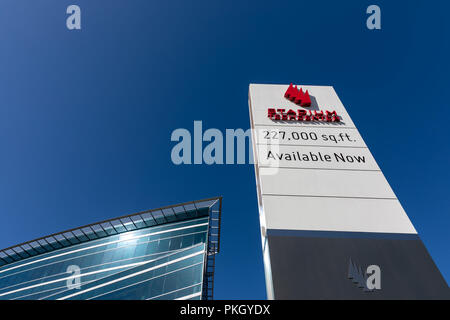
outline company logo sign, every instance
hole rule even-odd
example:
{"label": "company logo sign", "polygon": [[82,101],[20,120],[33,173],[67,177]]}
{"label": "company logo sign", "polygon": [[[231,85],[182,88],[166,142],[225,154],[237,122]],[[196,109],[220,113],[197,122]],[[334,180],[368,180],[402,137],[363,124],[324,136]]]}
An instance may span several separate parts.
{"label": "company logo sign", "polygon": [[284,95],[284,97],[303,107],[310,107],[311,105],[311,100],[308,91],[303,92],[302,88],[299,89],[291,83],[286,91]]}
{"label": "company logo sign", "polygon": [[348,268],[348,278],[359,288],[366,292],[368,292],[381,289],[381,268],[377,265],[372,265],[368,266],[365,272],[363,270],[360,266],[356,265],[350,258]]}
{"label": "company logo sign", "polygon": [[[310,121],[333,122],[340,122],[341,118],[335,111],[323,110],[311,110],[299,109],[295,110],[286,108],[268,108],[268,118],[274,121]],[[303,91],[302,87],[298,88],[291,83],[283,96],[288,100],[302,107],[309,108],[311,105],[311,98],[308,90]]]}

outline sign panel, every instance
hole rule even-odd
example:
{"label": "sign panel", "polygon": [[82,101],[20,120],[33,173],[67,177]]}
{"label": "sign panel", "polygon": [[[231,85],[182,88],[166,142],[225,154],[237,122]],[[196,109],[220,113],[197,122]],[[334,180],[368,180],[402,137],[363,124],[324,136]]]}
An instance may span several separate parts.
{"label": "sign panel", "polygon": [[261,145],[257,145],[257,150],[258,154],[257,161],[262,167],[267,166],[277,167],[304,168],[319,168],[342,170],[342,169],[355,170],[379,170],[378,166],[367,148],[343,148],[335,147],[309,146]]}
{"label": "sign panel", "polygon": [[276,127],[262,125],[258,127],[256,138],[256,144],[263,144],[295,145],[302,146],[321,146],[358,147],[366,147],[366,146],[357,129],[351,129],[347,128],[342,130],[333,128],[332,129],[324,127],[304,127],[300,128],[287,126],[283,127]]}
{"label": "sign panel", "polygon": [[[279,85],[251,84],[249,90],[249,102],[262,240],[268,298],[272,299],[329,298],[333,299],[356,298],[367,299],[443,297],[448,293],[448,286],[423,245],[415,229],[333,88],[329,86]],[[378,282],[364,285],[370,275],[363,273],[359,274],[360,266],[368,263],[367,270],[374,270],[390,281],[382,289]],[[406,284],[408,276],[419,280],[414,284]],[[405,261],[415,262],[405,266]],[[425,279],[422,272],[428,273]]]}
{"label": "sign panel", "polygon": [[[399,203],[393,206],[384,202],[398,201],[396,197],[343,105],[332,87],[301,86],[303,92],[308,92],[311,102],[310,106],[302,106],[284,96],[290,86],[280,85],[250,85],[251,118],[257,120],[253,123],[255,159],[261,203],[264,203],[265,197],[283,196],[286,202],[292,202],[295,208],[301,208],[317,202],[316,197],[321,197],[321,201],[326,202],[328,197],[334,200],[334,215],[337,217],[345,211],[347,225],[341,224],[341,231],[368,231],[366,224],[362,224],[361,212],[348,209],[353,206],[358,207],[361,198],[376,200],[377,204],[394,208],[382,220],[388,225],[395,225],[402,220],[405,225],[398,228],[399,232],[417,233]],[[300,231],[309,227],[308,216],[317,217],[322,214],[317,206],[313,214],[302,216],[301,220],[304,224],[285,218],[286,213],[279,210],[264,210],[263,228],[268,228],[274,220],[278,228],[291,229],[294,224]],[[310,121],[298,121],[298,109],[313,115],[324,110],[339,115],[339,122],[314,120]],[[285,119],[276,120],[268,110],[284,109]],[[288,120],[288,110],[296,110],[297,119]],[[345,204],[342,208],[336,198],[346,198]],[[285,221],[285,225],[281,225],[280,221]],[[258,123],[258,119],[265,120]]]}

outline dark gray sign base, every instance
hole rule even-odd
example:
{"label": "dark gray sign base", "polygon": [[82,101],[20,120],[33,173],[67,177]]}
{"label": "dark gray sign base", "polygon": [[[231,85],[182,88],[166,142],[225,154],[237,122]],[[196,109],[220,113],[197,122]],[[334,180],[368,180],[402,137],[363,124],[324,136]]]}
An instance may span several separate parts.
{"label": "dark gray sign base", "polygon": [[[338,232],[326,232],[267,230],[274,294],[275,299],[450,299],[449,287],[418,236],[414,235]],[[367,292],[358,287],[357,283],[349,279],[349,260],[362,269],[365,274],[368,265],[376,265],[380,267],[381,273],[381,289]]]}

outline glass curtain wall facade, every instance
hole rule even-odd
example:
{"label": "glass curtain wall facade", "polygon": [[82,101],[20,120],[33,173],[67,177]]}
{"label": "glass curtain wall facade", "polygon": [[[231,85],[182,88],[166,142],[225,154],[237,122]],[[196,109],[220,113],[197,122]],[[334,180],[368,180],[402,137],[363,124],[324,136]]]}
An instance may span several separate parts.
{"label": "glass curtain wall facade", "polygon": [[212,198],[143,212],[97,223],[30,241],[0,251],[0,299],[39,299],[62,300],[79,299],[83,300],[100,299],[114,300],[119,299],[145,300],[160,299],[168,300],[177,299],[212,299],[215,255],[219,250],[221,198]]}

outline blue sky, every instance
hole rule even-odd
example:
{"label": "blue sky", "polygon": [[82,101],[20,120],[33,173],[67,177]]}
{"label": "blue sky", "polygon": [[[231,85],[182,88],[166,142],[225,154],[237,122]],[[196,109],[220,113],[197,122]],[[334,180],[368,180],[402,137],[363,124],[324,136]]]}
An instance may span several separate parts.
{"label": "blue sky", "polygon": [[[202,120],[204,129],[249,128],[247,97],[249,83],[259,83],[333,85],[445,278],[450,281],[449,232],[450,227],[448,97],[450,41],[447,17],[450,5],[440,1],[416,2],[402,1],[262,1],[167,1],[3,0],[0,4],[0,248],[62,230],[146,209],[219,195],[223,196],[222,244],[216,267],[215,299],[265,299],[265,292],[253,165],[173,165],[169,154],[175,143],[170,141],[171,132],[178,128],[193,129],[193,120]],[[82,13],[82,31],[68,31],[65,25],[66,7],[71,4],[80,5]],[[372,3],[381,7],[382,30],[371,31],[366,28],[366,9]]]}

